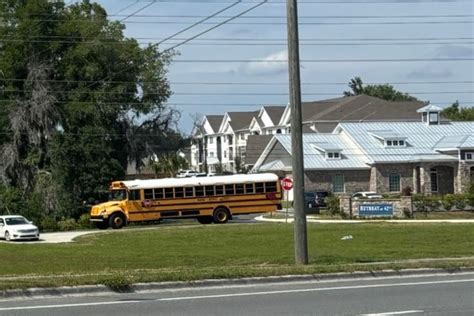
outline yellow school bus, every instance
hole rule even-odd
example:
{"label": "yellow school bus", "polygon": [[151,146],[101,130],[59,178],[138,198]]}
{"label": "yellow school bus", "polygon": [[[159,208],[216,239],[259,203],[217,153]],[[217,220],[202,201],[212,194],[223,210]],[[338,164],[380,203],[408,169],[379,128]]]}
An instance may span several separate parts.
{"label": "yellow school bus", "polygon": [[280,206],[281,194],[280,182],[277,175],[270,173],[260,174],[181,178],[174,178],[112,182],[110,186],[109,201],[93,206],[91,210],[91,221],[95,223],[98,228],[103,229],[110,227],[117,229],[121,228],[131,222],[150,221],[155,221],[167,218],[196,218],[200,223],[205,224],[215,223],[219,224],[226,223],[233,215],[254,213],[273,212]]}

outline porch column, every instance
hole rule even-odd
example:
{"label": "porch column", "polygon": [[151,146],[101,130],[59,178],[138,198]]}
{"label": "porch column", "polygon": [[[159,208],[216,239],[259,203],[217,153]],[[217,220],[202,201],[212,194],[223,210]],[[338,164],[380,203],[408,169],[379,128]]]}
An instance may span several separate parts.
{"label": "porch column", "polygon": [[431,194],[431,185],[430,170],[430,166],[428,165],[420,165],[420,192],[418,193],[427,194]]}

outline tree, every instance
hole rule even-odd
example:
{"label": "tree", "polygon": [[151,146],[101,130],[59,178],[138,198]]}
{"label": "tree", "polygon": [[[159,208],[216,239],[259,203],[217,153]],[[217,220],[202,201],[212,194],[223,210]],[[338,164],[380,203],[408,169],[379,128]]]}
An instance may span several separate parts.
{"label": "tree", "polygon": [[[123,178],[128,162],[140,164],[146,156],[183,146],[182,136],[172,129],[180,114],[164,105],[171,93],[166,77],[168,65],[173,55],[161,53],[156,46],[140,47],[137,41],[123,36],[124,24],[109,21],[106,12],[99,4],[85,0],[66,7],[63,1],[31,0],[0,0],[1,23],[0,28],[0,37],[14,40],[2,42],[0,53],[0,142],[2,158],[0,162],[0,179],[4,185],[20,188],[26,199],[35,191],[39,183],[54,182],[55,186],[48,191],[48,201],[43,201],[45,207],[60,207],[50,199],[56,195],[58,201],[64,200],[60,195],[73,200],[76,204],[108,186],[111,180]],[[44,174],[51,175],[46,182]]]}
{"label": "tree", "polygon": [[379,98],[390,101],[417,101],[417,98],[411,96],[406,93],[401,92],[396,90],[393,86],[388,84],[378,85],[364,85],[362,80],[360,77],[356,77],[351,79],[347,86],[351,88],[351,91],[344,91],[344,96],[353,96],[363,94]]}
{"label": "tree", "polygon": [[188,164],[185,158],[181,157],[178,153],[174,152],[169,152],[160,155],[156,161],[150,161],[150,166],[154,172],[156,177],[160,174],[166,174],[170,177],[175,177],[179,170],[186,169],[188,168]]}
{"label": "tree", "polygon": [[464,108],[460,107],[460,105],[459,101],[455,101],[450,107],[444,109],[441,114],[444,117],[454,121],[474,121],[474,108]]}

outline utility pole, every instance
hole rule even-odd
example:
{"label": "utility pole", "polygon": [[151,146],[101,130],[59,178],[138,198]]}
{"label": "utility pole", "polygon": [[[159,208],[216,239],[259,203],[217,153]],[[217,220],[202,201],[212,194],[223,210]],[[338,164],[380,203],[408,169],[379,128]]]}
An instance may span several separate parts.
{"label": "utility pole", "polygon": [[302,128],[300,72],[299,49],[298,26],[297,0],[287,0],[287,21],[288,43],[289,88],[290,96],[291,120],[292,165],[292,171],[294,183],[294,231],[295,253],[295,264],[308,264],[307,229],[305,209],[304,188],[304,167],[302,141]]}

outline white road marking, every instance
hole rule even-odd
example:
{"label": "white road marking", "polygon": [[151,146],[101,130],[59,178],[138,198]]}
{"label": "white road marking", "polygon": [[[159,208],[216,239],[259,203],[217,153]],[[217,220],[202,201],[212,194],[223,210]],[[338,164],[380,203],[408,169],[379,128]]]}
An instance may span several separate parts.
{"label": "white road marking", "polygon": [[403,283],[393,284],[378,284],[368,285],[348,286],[334,287],[320,288],[302,289],[288,290],[270,291],[256,292],[242,293],[220,294],[214,295],[192,296],[181,297],[165,298],[158,299],[155,301],[171,301],[186,300],[205,299],[216,298],[235,297],[242,296],[265,295],[280,294],[297,293],[312,292],[327,291],[370,288],[387,287],[409,286],[418,285],[447,284],[454,283],[474,282],[474,279],[469,279],[465,280],[452,280],[440,281],[418,282]]}
{"label": "white road marking", "polygon": [[210,295],[161,298],[154,300],[145,300],[111,301],[88,303],[65,304],[53,305],[21,306],[0,308],[0,311],[23,310],[44,309],[61,308],[72,307],[95,306],[125,304],[151,302],[175,301],[190,300],[207,299],[231,297],[237,297],[278,294],[299,293],[341,290],[360,289],[370,288],[389,287],[412,286],[421,285],[444,284],[464,283],[469,282],[474,282],[474,279],[466,279],[462,280],[431,281],[421,282],[412,282],[392,284],[376,284],[351,286],[329,287],[322,288],[300,289],[289,290],[267,291],[257,292],[237,293]]}
{"label": "white road marking", "polygon": [[362,314],[359,316],[380,316],[399,315],[408,314],[421,313],[425,312],[422,310],[407,310],[409,311],[404,311],[388,312],[378,313]]}

